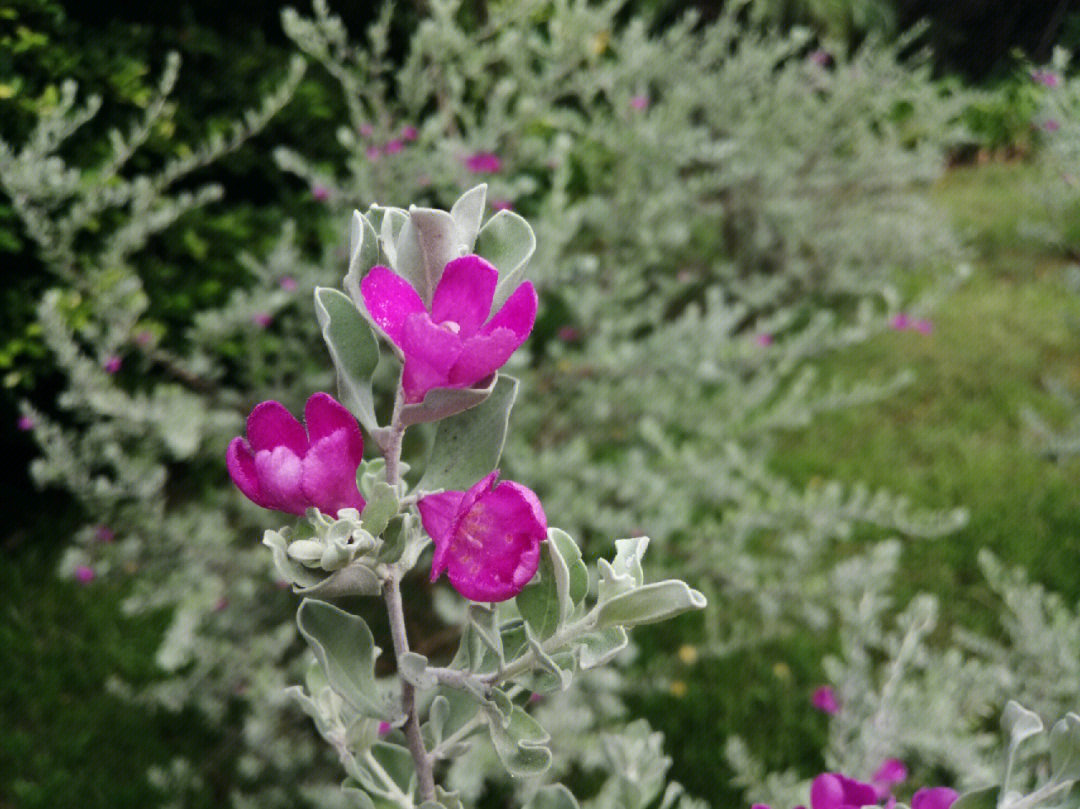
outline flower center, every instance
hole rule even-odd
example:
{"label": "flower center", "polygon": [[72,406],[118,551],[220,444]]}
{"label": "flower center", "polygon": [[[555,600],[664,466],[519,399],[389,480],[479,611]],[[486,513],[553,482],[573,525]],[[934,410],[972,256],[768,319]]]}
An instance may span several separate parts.
{"label": "flower center", "polygon": [[460,324],[456,322],[451,320],[447,320],[440,323],[439,325],[443,328],[450,332],[455,334],[459,334],[461,329]]}

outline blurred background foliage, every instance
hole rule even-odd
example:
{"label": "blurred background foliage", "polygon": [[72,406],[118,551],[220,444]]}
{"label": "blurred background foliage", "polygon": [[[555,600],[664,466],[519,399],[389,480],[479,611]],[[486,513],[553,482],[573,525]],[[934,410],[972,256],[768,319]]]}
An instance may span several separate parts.
{"label": "blurred background foliage", "polygon": [[[881,336],[835,361],[848,377],[916,364],[919,380],[900,396],[857,410],[827,415],[785,436],[775,464],[796,481],[809,484],[823,471],[903,492],[927,507],[969,506],[974,520],[951,542],[922,545],[908,568],[919,573],[910,590],[962,588],[967,618],[977,623],[990,597],[963,565],[965,547],[990,546],[1075,602],[1080,588],[1071,572],[1080,546],[1080,500],[1076,493],[1076,461],[1049,468],[1033,453],[1021,419],[987,420],[987,396],[1012,415],[1028,404],[1064,419],[1068,414],[1044,384],[1048,372],[1075,382],[1077,296],[1071,294],[1064,270],[1080,248],[1078,214],[1062,241],[1033,238],[1028,225],[1046,216],[1034,187],[1039,172],[1027,162],[1045,137],[1036,122],[1043,90],[1031,81],[1031,67],[1050,61],[1054,47],[1080,47],[1080,1],[768,0],[745,10],[753,25],[806,26],[823,46],[845,49],[869,40],[893,41],[924,20],[926,27],[908,46],[911,52],[928,47],[938,82],[975,90],[961,117],[968,136],[954,149],[952,172],[931,191],[976,254],[977,276],[936,320],[932,342],[911,334]],[[123,588],[87,590],[54,575],[64,538],[84,519],[65,492],[34,487],[25,472],[38,450],[15,425],[21,398],[63,420],[52,403],[62,383],[41,338],[34,307],[53,282],[5,198],[0,195],[0,258],[4,274],[0,310],[0,439],[11,476],[0,497],[6,520],[0,572],[0,808],[143,807],[165,796],[142,777],[147,768],[183,754],[199,761],[209,789],[191,796],[192,806],[219,805],[229,790],[236,761],[200,759],[200,750],[229,750],[229,740],[194,714],[140,714],[101,687],[117,671],[131,683],[149,682],[166,616],[120,617]],[[8,0],[0,3],[0,138],[20,144],[41,111],[57,105],[62,79],[72,78],[103,97],[94,133],[125,124],[151,99],[166,51],[177,50],[184,63],[168,109],[129,170],[148,171],[190,148],[277,81],[293,47],[281,31],[280,4],[245,0],[134,4]],[[337,154],[334,125],[345,116],[340,94],[323,72],[309,71],[292,102],[246,147],[216,163],[210,173],[224,188],[226,204],[197,208],[155,239],[138,269],[151,298],[147,314],[170,349],[183,350],[183,328],[196,312],[225,303],[231,289],[251,281],[237,254],[268,252],[285,217],[297,220],[297,243],[312,249],[325,236],[306,214],[316,205],[308,185],[279,170],[266,156],[277,143],[302,143],[310,161]],[[668,737],[676,777],[698,794],[709,787],[724,727],[746,727],[763,714],[784,718],[750,745],[787,739],[792,749],[772,749],[770,764],[814,755],[825,739],[825,718],[806,710],[806,694],[795,685],[817,677],[820,645],[796,641],[719,662],[681,658],[686,677],[669,679],[664,690],[631,698]],[[719,13],[716,3],[638,0],[623,7],[624,19],[641,13],[660,31],[691,6],[707,21]],[[392,20],[389,57],[399,60],[425,4],[401,2]],[[331,6],[354,32],[376,19],[377,3],[337,1]],[[64,155],[81,166],[100,156],[100,136],[73,137]],[[483,22],[487,4],[474,1],[465,12]],[[743,684],[741,701],[720,697],[734,682]]]}

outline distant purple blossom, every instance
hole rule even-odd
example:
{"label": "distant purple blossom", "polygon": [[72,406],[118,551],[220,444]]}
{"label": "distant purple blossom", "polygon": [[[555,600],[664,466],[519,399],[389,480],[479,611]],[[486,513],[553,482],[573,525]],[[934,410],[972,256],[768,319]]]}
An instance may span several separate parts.
{"label": "distant purple blossom", "polygon": [[271,314],[264,312],[260,312],[253,314],[251,319],[253,323],[261,328],[267,328],[273,323],[273,317]]}
{"label": "distant purple blossom", "polygon": [[95,572],[92,568],[85,565],[78,565],[74,571],[74,578],[80,583],[85,585],[93,581],[96,575]]}
{"label": "distant purple blossom", "polygon": [[29,415],[21,415],[17,421],[17,429],[24,432],[33,430],[36,425],[35,419]]}
{"label": "distant purple blossom", "polygon": [[491,202],[491,206],[495,211],[504,210],[513,210],[513,204],[511,200],[507,199],[493,199]]}
{"label": "distant purple blossom", "polygon": [[1041,69],[1035,69],[1030,74],[1033,81],[1050,89],[1055,89],[1059,87],[1061,83],[1061,76],[1056,72],[1051,70]]}
{"label": "distant purple blossom", "polygon": [[641,111],[649,108],[651,102],[649,96],[644,94],[638,94],[630,98],[630,105],[633,109]]}
{"label": "distant purple blossom", "polygon": [[111,355],[103,362],[103,368],[107,373],[112,374],[118,373],[122,366],[122,359],[116,355]]}
{"label": "distant purple blossom", "polygon": [[823,685],[814,689],[811,698],[811,704],[817,709],[829,715],[834,715],[839,712],[840,706],[833,688],[827,685]]}
{"label": "distant purple blossom", "polygon": [[316,184],[312,186],[311,193],[314,200],[319,202],[323,202],[329,199],[330,195],[330,189],[321,184]]}
{"label": "distant purple blossom", "polygon": [[401,131],[401,137],[406,141],[413,141],[417,139],[418,135],[418,131],[416,127],[411,125],[405,125]]}
{"label": "distant purple blossom", "polygon": [[387,142],[384,148],[386,155],[400,153],[404,148],[404,144],[403,140],[398,139],[394,139]]}
{"label": "distant purple blossom", "polygon": [[298,285],[295,279],[290,276],[285,276],[280,279],[279,284],[282,289],[289,292],[297,291]]}
{"label": "distant purple blossom", "polygon": [[107,544],[113,542],[115,538],[115,533],[108,525],[100,524],[96,527],[94,536],[96,541]]}
{"label": "distant purple blossom", "polygon": [[495,173],[500,171],[502,167],[502,161],[500,157],[492,152],[477,152],[465,158],[465,166],[468,171],[472,173]]}
{"label": "distant purple blossom", "polygon": [[756,335],[755,338],[755,343],[760,346],[765,347],[771,346],[774,341],[773,335],[769,333],[764,332]]}
{"label": "distant purple blossom", "polygon": [[370,162],[376,162],[380,160],[382,156],[382,150],[376,145],[371,145],[365,151],[365,155]]}

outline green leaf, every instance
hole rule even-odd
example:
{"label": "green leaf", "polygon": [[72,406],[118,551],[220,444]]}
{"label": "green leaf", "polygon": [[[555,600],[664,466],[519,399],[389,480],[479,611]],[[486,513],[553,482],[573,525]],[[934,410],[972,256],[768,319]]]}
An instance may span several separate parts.
{"label": "green leaf", "polygon": [[382,580],[370,567],[358,560],[322,579],[313,584],[302,586],[294,586],[294,592],[300,595],[321,599],[331,599],[349,596],[369,596],[380,595],[382,588]]}
{"label": "green leaf", "polygon": [[548,532],[548,541],[561,558],[567,569],[569,581],[569,596],[574,606],[581,604],[587,596],[589,581],[587,568],[583,561],[580,549],[574,541],[566,532],[556,528],[550,528]]}
{"label": "green leaf", "polygon": [[611,564],[602,558],[597,562],[600,571],[599,592],[599,601],[603,602],[616,595],[627,592],[641,586],[644,580],[644,573],[641,560],[649,544],[648,536],[626,539],[615,539],[616,555]]}
{"label": "green leaf", "polygon": [[505,767],[513,776],[529,776],[538,775],[547,770],[551,763],[551,754],[546,744],[550,737],[537,721],[518,706],[514,706],[509,715],[509,721],[504,723],[498,713],[488,711],[488,725],[494,749]]}
{"label": "green leaf", "polygon": [[288,556],[287,548],[290,543],[287,534],[291,532],[286,528],[281,531],[265,530],[262,543],[271,549],[274,566],[278,573],[285,581],[302,586],[315,586],[322,578]]}
{"label": "green leaf", "polygon": [[1050,733],[1050,747],[1052,771],[1054,779],[1058,781],[1080,780],[1080,716],[1070,712],[1055,724]]}
{"label": "green leaf", "polygon": [[407,749],[399,745],[382,742],[378,742],[371,747],[372,755],[399,788],[408,795],[411,791],[415,777],[415,769],[411,754]]}
{"label": "green leaf", "polygon": [[443,421],[438,426],[432,449],[425,472],[417,486],[419,491],[432,491],[440,489],[459,490],[467,489],[493,470],[499,461],[505,440],[510,411],[516,398],[518,383],[515,378],[499,374],[489,397],[480,405]]}
{"label": "green leaf", "polygon": [[324,671],[333,690],[362,715],[385,719],[385,707],[377,691],[374,675],[374,662],[380,651],[375,645],[370,631],[363,620],[327,603],[307,598],[302,601],[297,613],[297,621],[300,632],[304,636]]}
{"label": "green leaf", "polygon": [[315,307],[319,324],[337,373],[339,392],[346,406],[356,414],[363,425],[370,431],[378,428],[374,407],[371,380],[379,360],[379,348],[377,340],[369,325],[347,295],[332,289],[318,286],[315,291]]}
{"label": "green leaf", "polygon": [[371,797],[367,793],[360,789],[353,787],[342,787],[342,793],[351,803],[354,809],[376,809]]}
{"label": "green leaf", "polygon": [[398,513],[399,505],[394,488],[384,481],[379,481],[372,484],[371,492],[361,516],[362,527],[373,536],[378,537],[384,532],[391,519]]}
{"label": "green leaf", "polygon": [[579,809],[579,804],[571,792],[561,784],[550,784],[537,791],[532,798],[523,809]]}
{"label": "green leaf", "polygon": [[628,636],[623,626],[616,626],[597,632],[588,634],[580,638],[580,665],[582,670],[587,670],[603,664],[609,661],[628,644]]}
{"label": "green leaf", "polygon": [[560,595],[558,590],[554,568],[550,554],[545,553],[540,558],[540,580],[524,588],[515,598],[515,604],[534,636],[544,640],[552,636],[557,630],[562,619],[560,615]]}
{"label": "green leaf", "polygon": [[567,669],[573,665],[573,656],[560,655],[568,664],[567,668],[562,667],[554,657],[545,652],[540,641],[527,631],[526,635],[529,648],[532,653],[540,672],[545,672],[557,681],[559,690],[567,690],[572,678],[572,672]]}
{"label": "green leaf", "polygon": [[409,210],[410,222],[419,246],[426,290],[418,290],[426,301],[430,300],[448,262],[463,255],[455,223],[450,213],[441,210],[411,206]]}
{"label": "green leaf", "polygon": [[504,210],[496,213],[479,231],[476,242],[475,252],[491,262],[499,271],[499,279],[491,311],[497,311],[517,286],[526,264],[535,250],[536,240],[532,228],[524,218],[511,211]]}
{"label": "green leaf", "polygon": [[473,251],[485,206],[487,188],[487,184],[480,184],[465,192],[452,206],[450,214],[455,224],[459,241],[467,252]]}
{"label": "green leaf", "polygon": [[372,267],[378,264],[380,255],[377,234],[370,221],[358,211],[354,211],[350,224],[349,241],[349,259],[348,268],[343,284],[358,309],[364,310],[364,303],[360,290],[360,283],[362,279]]}
{"label": "green leaf", "polygon": [[403,406],[399,416],[401,423],[407,426],[443,420],[479,405],[488,399],[501,375],[494,375],[486,388],[435,388],[427,392],[421,402]]}
{"label": "green leaf", "polygon": [[1014,700],[1010,700],[1005,707],[1002,718],[1002,725],[1010,733],[1010,757],[1017,747],[1025,740],[1043,731],[1044,727],[1042,720],[1037,714],[1025,708]]}
{"label": "green leaf", "polygon": [[424,655],[413,652],[406,652],[401,655],[398,660],[399,673],[404,679],[419,689],[426,690],[432,689],[438,686],[438,679],[427,672],[428,660]]}
{"label": "green leaf", "polygon": [[707,603],[704,595],[678,580],[668,580],[643,586],[631,591],[615,596],[598,607],[596,627],[600,629],[613,626],[632,626],[662,621],[691,609],[703,609]]}
{"label": "green leaf", "polygon": [[998,786],[991,786],[963,794],[951,805],[950,809],[997,809],[997,801],[999,790]]}

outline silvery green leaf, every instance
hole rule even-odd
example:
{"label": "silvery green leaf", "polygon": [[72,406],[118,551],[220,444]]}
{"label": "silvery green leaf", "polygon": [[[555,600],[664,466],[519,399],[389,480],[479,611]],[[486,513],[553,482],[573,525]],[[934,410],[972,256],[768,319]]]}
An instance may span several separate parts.
{"label": "silvery green leaf", "polygon": [[315,303],[316,313],[323,336],[336,369],[340,394],[346,406],[356,414],[363,425],[370,431],[378,427],[374,409],[371,381],[379,360],[379,346],[371,327],[346,295],[333,289],[318,287],[315,291]]}
{"label": "silvery green leaf", "polygon": [[354,809],[376,809],[371,797],[363,790],[352,787],[344,787],[343,785],[341,792],[350,801]]}
{"label": "silvery green leaf", "polygon": [[262,542],[271,550],[275,567],[282,579],[292,584],[303,587],[315,585],[321,581],[322,577],[305,568],[289,557],[287,550],[289,542],[281,532],[270,530],[266,530]]}
{"label": "silvery green leaf", "polygon": [[305,692],[301,686],[290,686],[285,689],[284,693],[287,698],[293,700],[314,722],[319,733],[325,737],[333,730],[336,717],[327,716],[317,703]]}
{"label": "silvery green leaf", "polygon": [[1010,758],[1019,745],[1027,739],[1043,731],[1044,727],[1042,720],[1037,714],[1025,708],[1015,701],[1011,699],[1005,707],[1002,718],[1002,725],[1010,734],[1009,754]]}
{"label": "silvery green leaf", "polygon": [[305,598],[298,609],[297,622],[300,631],[307,641],[324,671],[333,690],[362,715],[377,718],[384,718],[384,708],[378,694],[374,676],[374,662],[380,651],[375,645],[370,631],[363,620],[325,602]]}
{"label": "silvery green leaf", "polygon": [[[540,641],[526,629],[526,634],[529,648],[536,662],[536,666],[542,671],[546,672],[556,678],[559,684],[559,690],[565,690],[570,684],[572,677],[571,671],[563,668],[552,656],[545,652]],[[571,667],[573,660],[570,656],[569,660]]]}
{"label": "silvery green leaf", "polygon": [[380,481],[372,484],[361,518],[364,529],[374,536],[380,536],[386,528],[392,518],[398,513],[399,505],[395,489],[384,481]]}
{"label": "silvery green leaf", "polygon": [[[479,404],[443,421],[438,425],[427,467],[416,489],[422,491],[431,491],[439,489],[466,490],[497,467],[504,446],[510,411],[516,398],[518,383],[514,377],[498,374],[487,397]],[[429,397],[438,391],[430,391]]]}
{"label": "silvery green leaf", "polygon": [[462,252],[455,222],[450,213],[441,210],[411,206],[409,210],[410,221],[418,242],[421,256],[425,290],[419,290],[424,301],[430,301],[448,262],[461,256]]}
{"label": "silvery green leaf", "polygon": [[[480,704],[472,694],[461,690],[444,687],[440,687],[436,700],[444,700],[449,710],[441,726],[441,734],[444,739],[459,731],[476,716],[480,708]],[[434,701],[432,706],[434,710]]]}
{"label": "silvery green leaf", "polygon": [[616,555],[610,564],[604,559],[598,560],[598,567],[600,571],[599,592],[599,599],[601,603],[614,596],[631,590],[642,585],[644,580],[644,573],[641,560],[648,546],[649,540],[647,536],[627,539],[615,539]]}
{"label": "silvery green leaf", "polygon": [[332,599],[350,596],[371,596],[380,595],[382,588],[382,579],[362,561],[358,560],[309,585],[304,586],[294,585],[294,592],[300,595],[320,599]]}
{"label": "silvery green leaf", "polygon": [[573,653],[569,651],[563,651],[545,657],[548,663],[533,671],[532,690],[538,693],[546,694],[566,690],[571,680],[575,662]]}
{"label": "silvery green leaf", "polygon": [[513,776],[529,776],[538,775],[547,770],[551,763],[551,754],[546,744],[550,737],[537,721],[519,707],[514,705],[506,722],[499,721],[496,714],[488,713],[488,725],[494,749],[505,767]]}
{"label": "silvery green leaf", "polygon": [[598,606],[596,625],[599,629],[614,626],[632,626],[662,621],[686,611],[705,608],[707,602],[703,594],[678,580],[668,580],[643,586],[613,597]]}
{"label": "silvery green leaf", "polygon": [[469,388],[435,388],[427,392],[422,402],[405,405],[401,408],[400,417],[401,423],[407,426],[422,423],[439,421],[471,409],[486,401],[492,393],[501,375],[495,373],[485,387]]}
{"label": "silvery green leaf", "polygon": [[468,609],[468,622],[474,630],[480,642],[490,650],[497,658],[501,666],[503,660],[503,650],[501,642],[501,634],[497,625],[497,611],[488,605],[472,603]]}
{"label": "silvery green leaf", "polygon": [[444,730],[451,711],[450,701],[440,693],[434,697],[428,711],[428,720],[423,726],[425,745],[430,749],[434,749],[445,737]]}
{"label": "silvery green leaf", "polygon": [[567,788],[561,784],[550,784],[538,790],[523,809],[580,809],[577,800]]}
{"label": "silvery green leaf", "polygon": [[583,561],[580,549],[574,541],[566,532],[556,528],[549,528],[548,535],[548,542],[552,547],[552,552],[557,552],[567,569],[568,577],[568,593],[573,606],[581,605],[588,593],[588,570]]}
{"label": "silvery green leaf", "polygon": [[323,548],[321,544],[312,540],[303,539],[297,540],[289,544],[287,550],[289,557],[303,563],[313,564],[318,562],[321,558],[323,553]]}
{"label": "silvery green leaf", "polygon": [[[397,247],[402,230],[408,222],[408,215],[406,211],[400,208],[372,205],[369,210],[368,216],[374,226],[379,232],[381,248],[388,261],[391,268],[405,277],[398,267]],[[414,279],[407,278],[410,282]]]}
{"label": "silvery green leaf", "polygon": [[580,645],[579,662],[582,670],[587,670],[608,662],[628,644],[628,637],[624,627],[616,626],[582,636],[579,640]]}
{"label": "silvery green leaf", "polygon": [[991,786],[966,793],[962,795],[951,805],[950,809],[997,809],[999,788],[996,786]]}
{"label": "silvery green leaf", "polygon": [[408,750],[402,746],[385,742],[378,742],[372,746],[371,751],[372,755],[403,793],[410,794],[415,784],[415,770],[412,757]]}
{"label": "silvery green leaf", "polygon": [[362,462],[359,466],[357,472],[357,483],[358,489],[365,500],[373,499],[376,483],[385,482],[385,458],[379,457]]}
{"label": "silvery green leaf", "polygon": [[515,598],[515,604],[522,617],[528,625],[532,635],[543,640],[552,636],[558,628],[562,619],[560,613],[560,595],[557,584],[551,554],[543,553],[540,560],[539,571],[539,580],[525,587]]}
{"label": "silvery green leaf", "polygon": [[343,285],[358,309],[364,310],[364,302],[360,290],[360,282],[372,267],[379,263],[379,253],[378,236],[370,221],[358,211],[354,211],[350,224],[349,239],[349,262]]}
{"label": "silvery green leaf", "polygon": [[[400,227],[393,250],[393,270],[412,285],[426,305],[430,308],[434,286],[430,283],[426,273],[420,242],[420,236],[410,216]],[[386,220],[384,220],[384,241],[385,237]]]}
{"label": "silvery green leaf", "polygon": [[453,205],[450,212],[456,226],[458,239],[466,252],[472,252],[475,244],[485,206],[487,185],[480,184],[465,192]]}
{"label": "silvery green leaf", "polygon": [[399,657],[398,662],[399,672],[404,679],[416,687],[425,690],[434,689],[438,684],[437,678],[427,672],[428,660],[424,655],[413,652],[406,652]]}
{"label": "silvery green leaf", "polygon": [[1080,716],[1070,712],[1053,726],[1050,735],[1050,747],[1052,771],[1054,779],[1058,781],[1071,781],[1080,780]]}
{"label": "silvery green leaf", "polygon": [[436,785],[436,801],[427,801],[421,804],[419,809],[465,809],[458,793],[447,791]]}
{"label": "silvery green leaf", "polygon": [[499,279],[491,311],[497,311],[518,285],[527,262],[535,250],[536,242],[532,228],[525,219],[511,211],[503,210],[497,212],[479,231],[476,242],[475,252],[493,264],[499,272]]}

